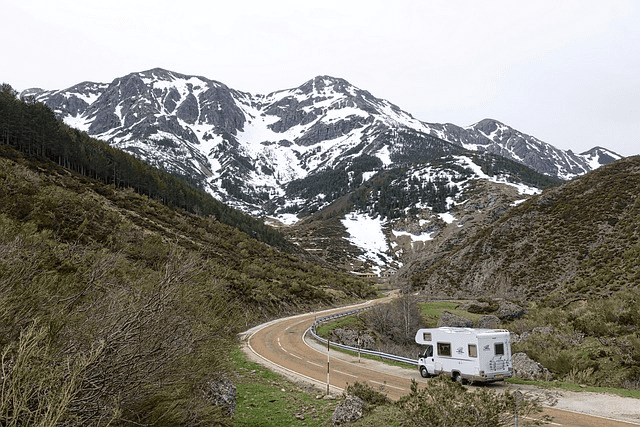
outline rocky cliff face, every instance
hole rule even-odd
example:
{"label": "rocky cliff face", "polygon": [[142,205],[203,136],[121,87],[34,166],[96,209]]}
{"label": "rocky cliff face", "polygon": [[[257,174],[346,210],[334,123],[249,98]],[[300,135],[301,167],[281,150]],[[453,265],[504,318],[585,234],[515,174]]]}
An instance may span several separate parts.
{"label": "rocky cliff face", "polygon": [[490,119],[485,119],[465,128],[449,124],[442,125],[436,124],[429,125],[434,135],[472,150],[478,150],[490,152],[522,163],[543,174],[557,177],[564,180],[579,176],[592,170],[596,167],[622,157],[607,150],[599,152],[594,152],[598,147],[581,154],[576,154],[571,151],[560,150],[534,137],[518,131],[496,120]]}

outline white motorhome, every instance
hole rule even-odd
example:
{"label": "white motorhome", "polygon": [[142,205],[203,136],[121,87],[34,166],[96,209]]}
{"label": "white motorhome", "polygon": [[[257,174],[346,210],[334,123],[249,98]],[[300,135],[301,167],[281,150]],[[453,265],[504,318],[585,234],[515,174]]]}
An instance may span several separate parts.
{"label": "white motorhome", "polygon": [[462,328],[458,327],[441,327],[417,330],[415,340],[417,344],[426,345],[425,351],[418,356],[418,367],[421,374],[424,378],[442,373],[450,374],[453,380],[463,383],[500,381],[512,376],[512,369],[510,339],[510,333],[506,330]]}

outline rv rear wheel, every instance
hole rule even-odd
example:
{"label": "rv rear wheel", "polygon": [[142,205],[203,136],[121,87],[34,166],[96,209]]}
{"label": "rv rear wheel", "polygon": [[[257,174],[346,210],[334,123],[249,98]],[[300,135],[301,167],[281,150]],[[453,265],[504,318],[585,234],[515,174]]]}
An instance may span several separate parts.
{"label": "rv rear wheel", "polygon": [[420,369],[420,373],[423,378],[427,378],[429,377],[429,373],[426,367],[425,366],[421,366]]}
{"label": "rv rear wheel", "polygon": [[463,378],[458,372],[456,372],[452,374],[452,380],[462,385],[467,385],[468,383],[467,379]]}

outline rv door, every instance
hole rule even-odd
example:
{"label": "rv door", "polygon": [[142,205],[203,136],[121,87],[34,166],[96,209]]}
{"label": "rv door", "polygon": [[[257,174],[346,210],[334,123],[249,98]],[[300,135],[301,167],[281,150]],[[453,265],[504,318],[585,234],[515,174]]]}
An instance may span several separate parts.
{"label": "rv door", "polygon": [[420,357],[423,361],[423,363],[426,367],[429,374],[432,375],[435,373],[435,369],[433,353],[433,347],[432,345],[428,345],[425,349],[424,353],[420,355]]}

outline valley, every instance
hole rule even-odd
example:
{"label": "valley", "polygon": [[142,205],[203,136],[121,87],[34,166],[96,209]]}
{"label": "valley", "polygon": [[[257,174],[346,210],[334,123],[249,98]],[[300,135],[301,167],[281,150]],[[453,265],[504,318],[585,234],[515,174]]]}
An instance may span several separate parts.
{"label": "valley", "polygon": [[[68,423],[131,425],[142,424],[234,423],[207,395],[235,371],[236,334],[253,326],[288,315],[312,312],[374,298],[382,283],[429,302],[446,299],[471,300],[476,312],[493,316],[498,299],[523,306],[527,315],[498,324],[525,338],[518,347],[562,381],[638,390],[640,356],[638,352],[640,249],[640,157],[616,159],[602,148],[582,156],[561,155],[547,146],[545,161],[564,159],[552,175],[471,144],[472,136],[456,139],[416,121],[396,107],[335,78],[315,79],[303,87],[256,98],[200,79],[201,91],[194,95],[196,79],[154,70],[113,84],[84,84],[84,96],[33,90],[29,93],[51,103],[53,111],[33,98],[24,101],[6,84],[0,93],[0,319],[3,378],[22,379],[3,391],[18,407],[1,402],[2,415],[46,424],[49,416],[59,416]],[[485,121],[466,131],[481,131],[506,151],[517,132]],[[245,99],[244,110],[201,102],[206,91],[221,100]],[[175,118],[164,118],[134,91],[163,99],[164,112],[175,112]],[[293,152],[275,147],[295,148],[295,154],[279,163],[265,161],[269,146],[280,154]],[[288,129],[290,140],[247,142],[280,135]],[[205,141],[210,141],[209,151],[223,154],[207,157],[200,152]],[[171,83],[182,80],[190,83],[173,92]],[[69,126],[71,114],[84,131]],[[196,128],[201,119],[216,128]],[[89,135],[89,131],[110,139],[107,143]],[[152,124],[143,130],[124,124]],[[67,400],[58,391],[78,396]],[[164,74],[164,87],[155,79]],[[427,322],[426,313],[415,318]]]}

